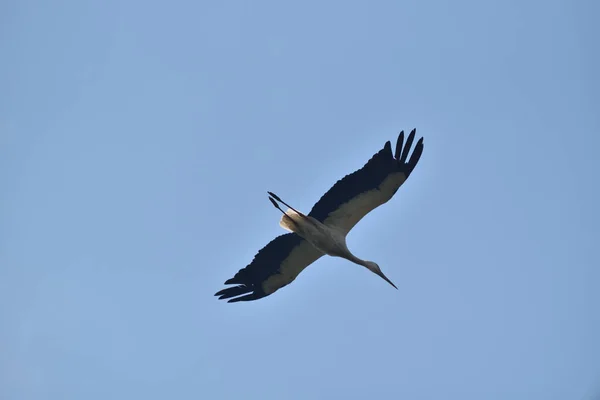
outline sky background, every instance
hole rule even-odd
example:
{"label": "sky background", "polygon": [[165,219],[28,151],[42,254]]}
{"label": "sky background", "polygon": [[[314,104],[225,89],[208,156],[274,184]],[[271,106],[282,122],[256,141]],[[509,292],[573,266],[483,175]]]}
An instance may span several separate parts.
{"label": "sky background", "polygon": [[[600,55],[598,48],[600,3],[591,0],[497,1],[228,1],[7,1],[0,4],[0,396],[6,400],[204,399],[540,399],[590,400],[600,398],[600,272],[599,239]],[[365,217],[348,236],[349,247],[357,256],[377,262],[399,291],[365,269],[341,259],[323,258],[308,268],[291,285],[257,302],[226,304],[212,295],[281,230],[280,215],[267,200],[268,189],[305,213],[341,177],[361,167],[386,142],[415,127],[426,145],[418,167],[392,200]]]}

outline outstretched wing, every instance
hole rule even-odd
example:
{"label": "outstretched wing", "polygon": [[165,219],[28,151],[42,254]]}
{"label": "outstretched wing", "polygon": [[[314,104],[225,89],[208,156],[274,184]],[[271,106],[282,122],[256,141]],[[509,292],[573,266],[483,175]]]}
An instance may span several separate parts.
{"label": "outstretched wing", "polygon": [[346,176],[337,182],[313,207],[308,215],[329,226],[337,228],[346,234],[368,213],[377,207],[391,199],[400,187],[410,175],[421,157],[423,149],[423,138],[419,139],[408,162],[407,157],[415,137],[416,129],[412,129],[404,145],[404,131],[400,132],[396,145],[395,154],[392,154],[391,144],[388,140],[380,151],[373,155],[371,159],[360,169]]}
{"label": "outstretched wing", "polygon": [[294,233],[287,233],[275,238],[257,253],[250,264],[236,273],[234,277],[226,281],[225,285],[234,284],[239,285],[221,290],[214,295],[221,299],[231,299],[227,302],[249,301],[259,299],[269,295],[292,282],[306,267],[324,255],[311,244]]}

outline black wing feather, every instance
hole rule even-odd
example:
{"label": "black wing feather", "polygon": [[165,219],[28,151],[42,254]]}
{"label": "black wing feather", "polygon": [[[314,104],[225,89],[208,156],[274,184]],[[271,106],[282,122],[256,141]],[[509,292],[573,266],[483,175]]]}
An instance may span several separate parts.
{"label": "black wing feather", "polygon": [[405,172],[406,178],[412,173],[423,151],[423,137],[418,141],[409,162],[405,162],[417,130],[413,129],[406,140],[406,144],[403,148],[404,136],[404,131],[400,132],[396,145],[395,154],[392,155],[391,144],[388,140],[380,151],[374,154],[362,168],[337,181],[328,192],[324,194],[311,210],[309,215],[322,223],[330,213],[351,199],[363,193],[378,187],[386,178],[390,174],[399,171]]}
{"label": "black wing feather", "polygon": [[228,302],[255,300],[266,296],[261,285],[266,279],[275,274],[279,273],[280,266],[296,246],[300,245],[304,241],[301,237],[294,233],[287,233],[277,237],[270,242],[257,253],[251,263],[237,272],[234,277],[226,281],[224,285],[237,284],[237,286],[224,289],[216,293],[215,296],[220,296],[219,299],[225,299],[248,293],[251,294],[234,299],[229,300]]}

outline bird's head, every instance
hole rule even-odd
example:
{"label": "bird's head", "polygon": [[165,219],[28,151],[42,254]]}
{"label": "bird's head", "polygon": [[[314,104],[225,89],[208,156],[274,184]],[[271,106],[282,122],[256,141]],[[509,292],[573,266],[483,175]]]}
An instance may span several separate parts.
{"label": "bird's head", "polygon": [[397,288],[392,281],[387,278],[383,273],[377,263],[370,261],[366,261],[365,263],[365,267],[369,268],[368,269],[382,278],[390,284],[395,288],[397,289]]}

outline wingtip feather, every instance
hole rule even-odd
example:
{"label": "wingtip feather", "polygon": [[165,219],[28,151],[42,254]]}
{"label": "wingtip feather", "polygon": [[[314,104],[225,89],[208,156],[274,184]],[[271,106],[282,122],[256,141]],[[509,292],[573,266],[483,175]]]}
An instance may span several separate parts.
{"label": "wingtip feather", "polygon": [[385,152],[389,152],[390,156],[392,154],[392,150],[391,143],[390,141],[387,141],[384,146],[384,150]]}
{"label": "wingtip feather", "polygon": [[415,134],[415,130],[413,129],[408,136],[400,158],[400,162],[405,163],[409,152],[410,152],[411,147],[414,140]]}
{"label": "wingtip feather", "polygon": [[404,138],[404,130],[402,130],[399,135],[397,140],[395,152],[394,157],[397,160],[399,160],[401,152],[403,146]]}

